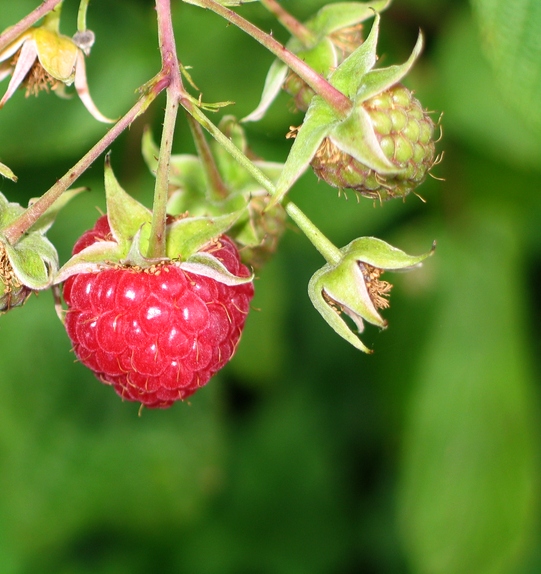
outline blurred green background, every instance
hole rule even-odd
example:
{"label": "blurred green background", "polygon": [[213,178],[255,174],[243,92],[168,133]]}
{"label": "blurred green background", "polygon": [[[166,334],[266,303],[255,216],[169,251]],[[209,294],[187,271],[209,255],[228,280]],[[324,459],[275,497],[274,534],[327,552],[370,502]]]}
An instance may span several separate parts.
{"label": "blurred green background", "polygon": [[[388,277],[394,284],[387,331],[368,328],[363,339],[376,353],[364,356],[335,335],[312,307],[305,292],[309,278],[324,262],[291,224],[273,261],[259,273],[251,316],[235,359],[186,405],[138,414],[138,404],[124,403],[75,361],[48,291],[0,318],[0,570],[2,574],[128,573],[259,574],[531,574],[541,572],[539,504],[539,380],[541,360],[541,4],[536,0],[395,0],[383,17],[379,52],[383,66],[404,61],[422,27],[427,49],[405,82],[437,118],[443,111],[443,162],[419,190],[426,203],[413,196],[379,206],[350,194],[347,200],[307,172],[290,195],[338,246],[360,235],[377,235],[410,253],[423,253],[436,239],[437,253],[419,271]],[[0,180],[0,192],[24,204],[50,187],[108,129],[93,120],[76,97],[67,101],[45,94],[26,100],[19,91],[0,112],[0,158],[20,176],[18,184]],[[211,12],[174,2],[178,52],[207,101],[236,101],[226,112],[242,117],[255,108],[272,55]],[[108,116],[122,115],[136,99],[134,90],[160,69],[152,0],[92,0],[88,20],[98,39],[86,64],[91,92],[100,110]],[[127,190],[150,206],[152,182],[140,155],[140,138],[147,123],[159,134],[164,99],[159,101],[113,145],[112,161],[117,176]],[[101,158],[79,181],[92,189],[68,205],[49,234],[65,262],[76,238],[93,224],[104,204]],[[263,121],[246,127],[253,149],[269,160],[284,161],[290,143],[283,134],[303,120],[289,111],[289,97],[282,95]],[[6,28],[39,4],[37,0],[0,0],[0,29]],[[288,36],[260,5],[250,4],[238,10],[283,41]],[[283,0],[284,7],[304,20],[324,4],[321,0]],[[179,122],[174,151],[194,153],[185,120]],[[66,0],[63,33],[74,33],[77,2]]]}

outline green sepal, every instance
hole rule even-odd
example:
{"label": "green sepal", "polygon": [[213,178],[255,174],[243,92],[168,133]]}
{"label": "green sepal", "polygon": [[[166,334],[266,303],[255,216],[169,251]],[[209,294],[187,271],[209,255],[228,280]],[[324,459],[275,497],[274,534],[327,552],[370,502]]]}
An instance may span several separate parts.
{"label": "green sepal", "polygon": [[386,68],[378,69],[367,72],[359,89],[355,97],[356,104],[366,100],[386,90],[399,82],[410,70],[419,56],[423,48],[423,35],[419,33],[417,41],[411,54],[407,61],[400,65],[393,65]]}
{"label": "green sepal", "polygon": [[16,245],[13,246],[3,241],[3,246],[9,259],[15,274],[20,282],[24,285],[33,290],[42,290],[48,288],[52,283],[56,272],[58,268],[58,256],[54,246],[45,236],[38,234],[29,234],[18,241]]}
{"label": "green sepal", "polygon": [[230,286],[235,286],[245,284],[253,281],[254,275],[246,277],[237,276],[233,274],[217,259],[209,253],[202,252],[196,253],[189,257],[187,261],[179,263],[178,266],[186,271],[210,278]]}
{"label": "green sepal", "polygon": [[329,133],[332,127],[339,121],[339,117],[321,97],[314,96],[301,127],[298,131],[285,164],[276,185],[276,189],[271,202],[271,206],[281,202],[283,198],[294,183],[306,169],[323,140]]}
{"label": "green sepal", "polygon": [[387,323],[380,315],[370,295],[363,270],[365,264],[380,270],[409,270],[419,265],[434,252],[435,244],[429,252],[418,256],[411,256],[381,240],[373,237],[364,237],[356,239],[340,250],[342,255],[339,261],[333,264],[328,263],[314,274],[309,283],[308,290],[309,296],[313,304],[327,322],[338,334],[355,347],[364,352],[371,353],[372,351],[366,347],[341,316],[342,311],[355,323],[359,334],[364,330],[364,320],[381,328],[386,328]]}
{"label": "green sepal", "polygon": [[328,136],[334,144],[340,149],[351,156],[358,161],[369,166],[381,174],[398,174],[401,170],[388,159],[383,152],[374,131],[372,122],[367,111],[361,106],[357,106],[356,113],[351,114],[344,120],[336,124]]}
{"label": "green sepal", "polygon": [[167,236],[166,253],[168,258],[173,259],[187,260],[195,253],[212,240],[218,237],[230,229],[245,210],[242,210],[213,218],[207,217],[188,217],[183,219],[179,219],[167,226]]}
{"label": "green sepal", "polygon": [[70,258],[58,272],[54,280],[55,285],[61,283],[72,275],[83,273],[94,273],[107,267],[120,265],[127,254],[120,251],[117,241],[99,241],[94,243]]}
{"label": "green sepal", "polygon": [[105,187],[107,211],[108,219],[112,234],[119,246],[120,251],[128,251],[137,233],[144,227],[146,231],[141,241],[143,247],[145,238],[148,246],[148,240],[150,233],[150,227],[152,219],[152,212],[131,196],[121,187],[114,174],[110,162],[110,154],[107,154],[105,162]]}
{"label": "green sepal", "polygon": [[376,51],[379,34],[380,15],[376,13],[373,25],[369,34],[365,41],[333,71],[329,78],[329,82],[348,97],[351,98],[356,94],[366,73],[373,68],[377,60],[377,55]]}

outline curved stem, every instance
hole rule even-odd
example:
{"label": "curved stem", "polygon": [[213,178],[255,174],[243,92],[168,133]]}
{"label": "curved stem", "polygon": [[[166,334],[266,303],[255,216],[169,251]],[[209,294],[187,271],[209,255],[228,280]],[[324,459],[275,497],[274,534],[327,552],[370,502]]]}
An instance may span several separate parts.
{"label": "curved stem", "polygon": [[134,106],[111,128],[101,140],[97,143],[62,177],[43,195],[15,220],[9,226],[4,229],[4,236],[11,245],[15,244],[22,236],[60,196],[63,192],[67,190],[116,139],[124,130],[130,126],[135,119],[145,111],[150,103],[158,94],[160,90],[142,95]]}
{"label": "curved stem", "polygon": [[290,14],[275,0],[259,0],[279,21],[291,34],[299,40],[308,48],[316,39],[312,31]]}
{"label": "curved stem", "polygon": [[0,36],[0,51],[1,51],[10,44],[35,23],[42,18],[49,12],[54,9],[57,5],[61,4],[63,0],[45,0],[41,5],[13,26],[9,28],[3,33]]}
{"label": "curved stem", "polygon": [[[180,102],[185,108],[228,152],[237,160],[239,164],[247,170],[257,182],[261,184],[271,195],[275,194],[276,188],[274,184],[246,155],[205,116],[193,101],[184,99]],[[339,262],[342,256],[340,251],[317,227],[301,210],[296,204],[286,198],[284,202],[284,208],[288,214],[328,263],[335,265]]]}
{"label": "curved stem", "polygon": [[332,85],[303,61],[276,40],[270,35],[264,32],[235,12],[221,5],[215,0],[184,0],[185,2],[209,9],[216,13],[242,30],[259,42],[286,64],[290,69],[298,75],[340,115],[347,116],[353,105],[350,99]]}

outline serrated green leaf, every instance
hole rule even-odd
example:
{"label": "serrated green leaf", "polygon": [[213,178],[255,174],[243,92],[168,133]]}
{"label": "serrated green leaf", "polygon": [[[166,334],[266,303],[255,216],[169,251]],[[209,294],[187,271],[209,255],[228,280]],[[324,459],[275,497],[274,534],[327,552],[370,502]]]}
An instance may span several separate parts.
{"label": "serrated green leaf", "polygon": [[481,33],[485,51],[490,61],[504,96],[522,115],[529,123],[533,123],[538,131],[541,129],[541,76],[540,70],[541,54],[541,45],[539,41],[541,26],[541,3],[537,0],[471,0]]}

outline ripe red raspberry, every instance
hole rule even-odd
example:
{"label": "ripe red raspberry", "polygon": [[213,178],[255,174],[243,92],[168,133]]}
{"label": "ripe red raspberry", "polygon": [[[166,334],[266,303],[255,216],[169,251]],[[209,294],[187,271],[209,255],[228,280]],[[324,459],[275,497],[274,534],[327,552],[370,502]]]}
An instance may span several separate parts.
{"label": "ripe red raspberry", "polygon": [[[228,286],[214,279],[185,271],[172,261],[145,269],[130,267],[107,268],[98,272],[72,275],[64,282],[63,293],[68,309],[65,325],[76,355],[103,383],[110,384],[123,399],[140,402],[149,408],[166,408],[178,400],[184,400],[201,387],[232,358],[241,335],[254,291],[252,282],[234,286]],[[250,272],[240,261],[238,250],[229,238],[222,236],[203,250],[214,254],[234,276],[248,277]],[[75,244],[74,254],[100,239],[112,240],[107,216],[101,216],[93,229],[86,232]]]}

